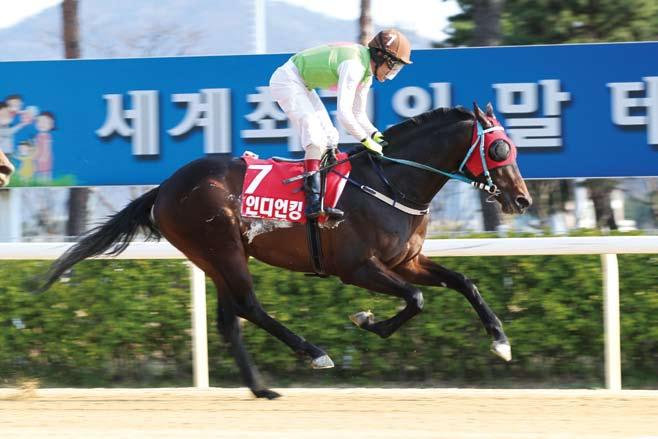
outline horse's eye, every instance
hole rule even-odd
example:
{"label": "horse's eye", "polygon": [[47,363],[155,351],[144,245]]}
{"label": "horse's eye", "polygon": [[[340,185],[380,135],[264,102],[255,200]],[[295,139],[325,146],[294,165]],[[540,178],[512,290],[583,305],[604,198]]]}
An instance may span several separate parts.
{"label": "horse's eye", "polygon": [[510,151],[510,147],[508,143],[503,140],[499,139],[492,144],[489,149],[488,153],[490,158],[495,161],[500,162],[505,160],[509,157]]}

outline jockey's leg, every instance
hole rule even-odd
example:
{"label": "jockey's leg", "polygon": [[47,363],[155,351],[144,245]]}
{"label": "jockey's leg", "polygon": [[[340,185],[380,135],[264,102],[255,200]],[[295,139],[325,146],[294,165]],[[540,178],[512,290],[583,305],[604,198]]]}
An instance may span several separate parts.
{"label": "jockey's leg", "polygon": [[334,126],[328,113],[321,99],[315,90],[309,91],[309,100],[313,107],[327,139],[327,149],[333,149],[337,148],[339,141],[339,135],[338,131]]}
{"label": "jockey's leg", "polygon": [[319,171],[320,159],[318,158],[308,158],[309,156],[314,157],[314,153],[309,153],[309,151],[315,149],[314,145],[309,145],[307,148],[304,163],[304,169],[306,173],[312,173],[306,177],[304,183],[304,189],[306,197],[306,204],[305,213],[308,219],[315,219],[322,215],[321,196],[321,175]]}
{"label": "jockey's leg", "polygon": [[[318,170],[320,160],[328,146],[338,142],[338,134],[330,120],[327,112],[316,92],[308,90],[290,65],[286,64],[273,73],[270,83],[270,93],[287,115],[290,122],[296,129],[300,137],[301,144],[305,149],[305,172]],[[323,212],[321,201],[321,175],[317,172],[305,179],[304,189],[306,194],[307,203],[306,212],[308,218],[316,218],[324,213],[333,219],[342,219],[342,211],[331,208]]]}
{"label": "jockey's leg", "polygon": [[396,273],[400,274],[404,279],[415,284],[447,287],[460,292],[469,302],[475,310],[482,322],[487,332],[493,339],[491,348],[494,353],[507,361],[511,361],[511,347],[500,320],[487,304],[475,285],[472,281],[462,274],[448,269],[436,263],[420,253],[416,258],[394,269]]}
{"label": "jockey's leg", "polygon": [[[326,140],[326,148],[323,154],[333,158],[333,162],[335,162],[336,151],[339,139],[339,133],[333,125],[326,109],[319,96],[315,90],[310,90],[308,94],[309,101],[313,107],[315,116],[319,123],[324,137]],[[333,207],[323,206],[324,213],[332,220],[339,220],[343,218],[344,214],[342,210]],[[326,173],[323,173],[322,178],[326,179]],[[326,158],[320,163],[325,163]],[[325,196],[324,193],[320,195]]]}
{"label": "jockey's leg", "polygon": [[343,218],[344,213],[340,210],[332,207],[322,206],[322,173],[318,172],[320,165],[320,160],[326,149],[326,144],[321,143],[323,130],[321,130],[317,118],[313,117],[305,117],[299,122],[302,129],[302,141],[310,141],[310,143],[306,143],[304,163],[305,167],[305,172],[312,174],[305,178],[304,188],[306,196],[306,206],[305,213],[308,219],[314,219],[324,214],[333,220],[339,220]]}

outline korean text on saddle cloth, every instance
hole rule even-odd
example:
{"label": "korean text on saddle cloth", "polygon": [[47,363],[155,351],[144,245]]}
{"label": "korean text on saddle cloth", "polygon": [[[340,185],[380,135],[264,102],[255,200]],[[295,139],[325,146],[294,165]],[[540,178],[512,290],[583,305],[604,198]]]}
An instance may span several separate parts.
{"label": "korean text on saddle cloth", "polygon": [[[268,219],[291,222],[305,223],[304,209],[305,201],[302,178],[288,184],[283,184],[284,180],[303,174],[304,170],[302,162],[280,162],[272,160],[262,160],[246,155],[242,157],[247,165],[243,184],[241,214],[245,217]],[[346,180],[334,172],[327,172],[327,186],[324,203],[328,206],[335,207],[345,186]],[[351,164],[347,161],[336,166],[336,171],[342,175],[348,177],[351,170]],[[339,161],[347,157],[347,154],[338,154]]]}

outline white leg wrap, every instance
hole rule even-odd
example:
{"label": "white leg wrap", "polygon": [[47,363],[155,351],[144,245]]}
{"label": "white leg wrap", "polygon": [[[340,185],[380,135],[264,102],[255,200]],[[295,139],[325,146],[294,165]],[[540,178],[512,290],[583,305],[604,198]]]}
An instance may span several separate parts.
{"label": "white leg wrap", "polygon": [[512,358],[511,347],[508,342],[500,342],[494,341],[491,346],[491,350],[492,352],[506,361],[510,362]]}
{"label": "white leg wrap", "polygon": [[373,314],[370,310],[366,311],[359,312],[350,316],[350,320],[356,325],[360,327],[365,323],[373,319],[374,318],[374,314]]}
{"label": "white leg wrap", "polygon": [[334,364],[330,357],[328,355],[324,355],[322,356],[317,358],[312,361],[311,365],[313,369],[320,369],[333,368]]}

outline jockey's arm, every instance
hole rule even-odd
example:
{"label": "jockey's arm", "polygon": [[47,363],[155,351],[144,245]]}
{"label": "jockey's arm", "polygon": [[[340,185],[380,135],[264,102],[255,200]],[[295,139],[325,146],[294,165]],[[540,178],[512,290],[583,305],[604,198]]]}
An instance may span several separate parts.
{"label": "jockey's arm", "polygon": [[349,60],[342,62],[338,69],[339,79],[337,86],[337,118],[346,130],[356,139],[360,141],[368,137],[372,133],[365,129],[355,115],[354,109],[359,99],[357,95],[360,83],[365,73],[363,66],[357,60]]}
{"label": "jockey's arm", "polygon": [[366,82],[360,83],[357,89],[356,95],[353,107],[353,113],[356,119],[361,126],[370,136],[379,131],[373,124],[372,124],[367,115],[367,101],[369,92],[373,81],[371,76]]}

